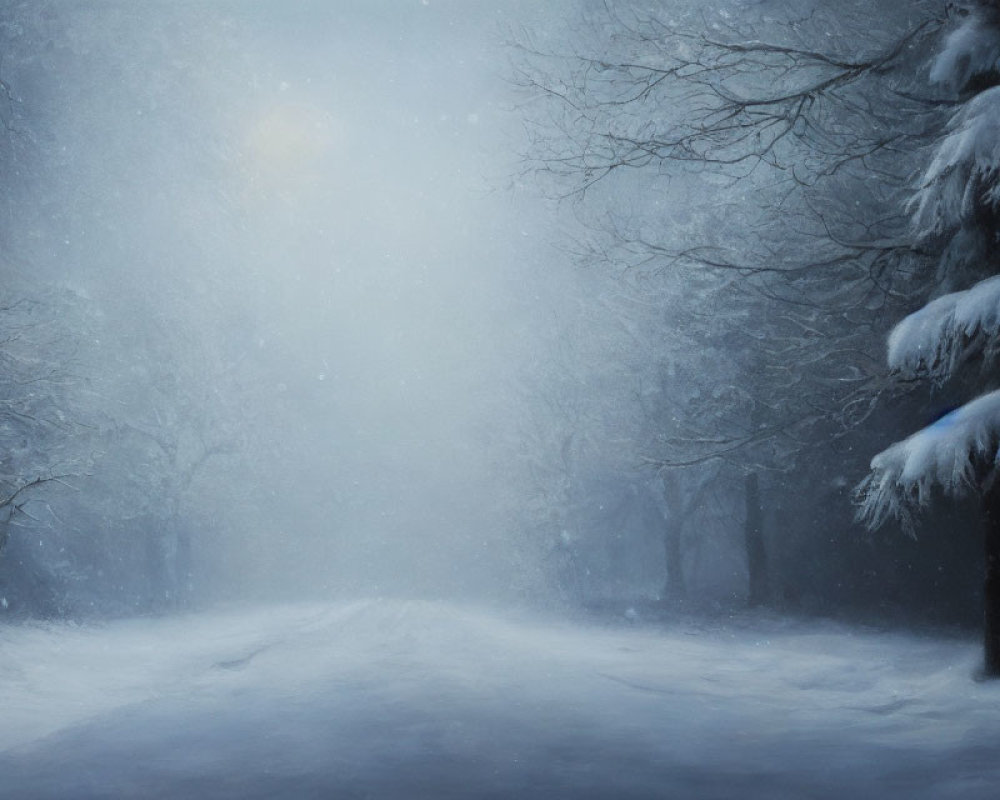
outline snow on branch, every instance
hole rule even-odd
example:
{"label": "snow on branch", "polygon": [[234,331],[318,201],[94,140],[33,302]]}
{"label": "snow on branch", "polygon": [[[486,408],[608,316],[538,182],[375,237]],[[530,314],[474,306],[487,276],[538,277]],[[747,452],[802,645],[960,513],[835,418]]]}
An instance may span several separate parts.
{"label": "snow on branch", "polygon": [[932,490],[936,487],[949,494],[957,495],[974,486],[978,468],[998,461],[998,436],[1000,432],[1000,389],[979,397],[904,440],[896,443],[874,457],[871,462],[871,473],[855,490],[855,498],[859,505],[858,518],[874,530],[891,517],[898,518],[909,532],[913,531],[913,512],[928,504]]}
{"label": "snow on branch", "polygon": [[945,377],[952,374],[964,357],[981,351],[988,357],[993,357],[1000,346],[1000,275],[982,281],[967,290],[948,294],[932,301],[897,324],[890,334],[888,341],[888,362],[892,369],[913,373],[925,369],[932,375]]}
{"label": "snow on branch", "polygon": [[972,13],[959,27],[946,37],[943,49],[932,63],[929,76],[932,83],[942,85],[956,92],[963,91],[976,76],[997,70],[1000,53],[1000,30],[983,18],[982,13]]}
{"label": "snow on branch", "polygon": [[951,120],[948,133],[940,143],[909,204],[914,211],[913,222],[917,237],[921,239],[953,231],[972,218],[977,210],[987,206],[995,208],[1000,204],[1000,187],[996,184],[1000,169],[1000,87],[993,87],[975,96]]}

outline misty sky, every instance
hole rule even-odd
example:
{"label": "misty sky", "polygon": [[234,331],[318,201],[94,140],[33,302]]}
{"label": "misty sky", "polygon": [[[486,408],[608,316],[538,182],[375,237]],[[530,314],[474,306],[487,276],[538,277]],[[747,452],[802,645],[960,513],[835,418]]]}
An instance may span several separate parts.
{"label": "misty sky", "polygon": [[[46,146],[59,157],[37,181],[41,202],[9,244],[18,261],[93,298],[103,314],[103,332],[92,340],[97,387],[141,424],[175,403],[169,386],[194,386],[205,403],[241,420],[263,442],[245,477],[228,473],[198,486],[203,513],[231,515],[230,529],[258,544],[234,570],[247,582],[284,574],[286,568],[324,588],[373,591],[413,588],[500,590],[527,579],[517,538],[508,529],[512,494],[523,487],[525,465],[518,460],[522,404],[545,377],[563,319],[576,313],[568,259],[551,246],[558,238],[543,202],[512,190],[521,128],[501,44],[507,28],[530,22],[557,24],[556,8],[532,9],[528,3],[400,2],[197,3],[58,5],[59,14],[39,16],[53,37],[44,51],[30,54],[16,78],[31,118],[45,118]],[[212,428],[211,414],[178,425]]]}

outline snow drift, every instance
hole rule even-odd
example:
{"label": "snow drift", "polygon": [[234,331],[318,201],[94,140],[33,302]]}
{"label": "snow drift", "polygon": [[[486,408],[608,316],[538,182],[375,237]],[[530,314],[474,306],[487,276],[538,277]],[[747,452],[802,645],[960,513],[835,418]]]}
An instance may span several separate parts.
{"label": "snow drift", "polygon": [[337,605],[295,606],[154,620],[131,620],[94,628],[59,625],[0,630],[0,798],[242,798],[575,798],[697,797],[701,800],[872,797],[921,800],[994,798],[1000,771],[992,746],[1000,732],[995,706],[997,686],[969,683],[976,660],[975,645],[757,618],[713,623],[646,623],[609,627],[503,616],[479,609],[431,603],[374,601]]}

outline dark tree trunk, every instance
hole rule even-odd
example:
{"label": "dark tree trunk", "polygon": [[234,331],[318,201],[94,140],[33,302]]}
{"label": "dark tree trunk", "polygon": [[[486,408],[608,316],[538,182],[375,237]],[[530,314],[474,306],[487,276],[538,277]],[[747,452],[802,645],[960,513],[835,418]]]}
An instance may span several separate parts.
{"label": "dark tree trunk", "polygon": [[984,674],[989,677],[1000,677],[1000,481],[994,478],[984,494],[985,537],[984,614]]}
{"label": "dark tree trunk", "polygon": [[758,475],[754,473],[748,473],[745,480],[746,515],[745,524],[745,540],[749,581],[747,602],[750,607],[766,604],[768,592],[768,582],[766,554],[763,536],[763,524]]}
{"label": "dark tree trunk", "polygon": [[682,564],[681,534],[683,525],[679,520],[672,518],[665,521],[663,541],[667,576],[664,597],[670,601],[679,601],[684,599],[686,594]]}

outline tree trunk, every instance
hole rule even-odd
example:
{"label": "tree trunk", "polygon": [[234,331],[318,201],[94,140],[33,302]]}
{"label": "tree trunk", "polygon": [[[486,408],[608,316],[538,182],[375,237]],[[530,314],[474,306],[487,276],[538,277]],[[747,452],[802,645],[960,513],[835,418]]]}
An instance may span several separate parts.
{"label": "tree trunk", "polygon": [[175,599],[179,606],[185,607],[189,605],[193,592],[191,537],[188,529],[184,526],[177,526],[177,544],[175,558],[174,572],[177,584],[175,591]]}
{"label": "tree trunk", "polygon": [[983,497],[985,522],[984,551],[985,560],[984,577],[984,675],[988,677],[1000,677],[1000,480],[993,480],[992,485],[987,488]]}
{"label": "tree trunk", "polygon": [[745,540],[749,581],[747,606],[754,607],[767,603],[768,581],[766,555],[763,534],[763,524],[758,475],[754,473],[748,473],[745,480],[746,515],[745,524]]}
{"label": "tree trunk", "polygon": [[683,524],[676,518],[672,518],[665,521],[664,536],[663,535],[667,578],[663,596],[670,601],[679,601],[684,599],[686,594],[682,565],[682,559],[681,536]]}

